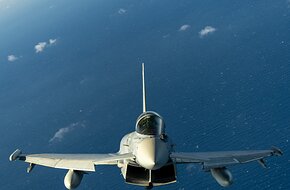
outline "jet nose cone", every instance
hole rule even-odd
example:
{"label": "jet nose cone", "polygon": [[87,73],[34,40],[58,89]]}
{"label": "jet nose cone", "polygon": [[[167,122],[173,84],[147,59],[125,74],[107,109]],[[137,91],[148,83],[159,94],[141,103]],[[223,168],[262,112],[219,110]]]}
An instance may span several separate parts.
{"label": "jet nose cone", "polygon": [[148,156],[146,162],[143,162],[147,164],[145,164],[147,169],[151,169],[151,170],[155,167],[156,163],[154,159],[152,159],[149,157]]}
{"label": "jet nose cone", "polygon": [[169,155],[168,150],[166,144],[158,139],[152,138],[146,138],[138,145],[137,156],[136,154],[137,160],[137,162],[143,167],[147,169],[153,170],[158,169],[165,165],[167,163]]}

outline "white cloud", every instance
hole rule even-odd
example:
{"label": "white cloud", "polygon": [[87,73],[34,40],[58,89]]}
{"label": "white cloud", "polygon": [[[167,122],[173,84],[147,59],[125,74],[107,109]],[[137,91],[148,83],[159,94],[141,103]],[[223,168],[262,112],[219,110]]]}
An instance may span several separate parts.
{"label": "white cloud", "polygon": [[19,59],[17,56],[13,55],[8,55],[7,59],[9,62],[13,62]]}
{"label": "white cloud", "polygon": [[120,13],[121,15],[126,13],[128,11],[122,8],[121,7],[118,11],[119,15]]}
{"label": "white cloud", "polygon": [[36,53],[40,53],[44,51],[45,49],[46,48],[53,45],[57,43],[57,39],[54,39],[52,38],[47,41],[49,42],[40,42],[36,45],[34,47]]}
{"label": "white cloud", "polygon": [[35,48],[34,46],[36,53],[40,53],[40,52],[44,51],[45,47],[46,49],[47,43],[45,42],[39,42],[36,46],[35,44]]}
{"label": "white cloud", "polygon": [[77,123],[73,123],[66,127],[62,128],[59,129],[49,141],[50,143],[57,142],[61,142],[65,136],[66,135],[72,131],[78,128],[84,128],[85,126],[83,122],[75,122]]}
{"label": "white cloud", "polygon": [[199,32],[199,34],[201,38],[211,33],[214,33],[217,29],[211,26],[207,26]]}
{"label": "white cloud", "polygon": [[57,41],[57,39],[49,39],[49,44],[52,45],[56,43]]}
{"label": "white cloud", "polygon": [[184,25],[182,25],[179,29],[179,31],[185,31],[190,28],[190,25],[186,24]]}
{"label": "white cloud", "polygon": [[68,133],[73,129],[69,127],[64,127],[66,128],[62,128],[58,130],[55,134],[49,141],[50,142],[57,141],[55,140],[60,141],[64,138],[64,135]]}

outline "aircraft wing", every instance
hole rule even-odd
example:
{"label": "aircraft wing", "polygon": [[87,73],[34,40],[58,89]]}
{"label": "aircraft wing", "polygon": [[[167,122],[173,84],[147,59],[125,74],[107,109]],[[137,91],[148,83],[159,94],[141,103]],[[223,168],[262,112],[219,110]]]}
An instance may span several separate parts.
{"label": "aircraft wing", "polygon": [[232,151],[210,152],[201,152],[187,153],[183,153],[173,152],[170,157],[176,163],[200,163],[202,164],[204,169],[207,170],[214,168],[219,168],[237,164],[245,163],[253,161],[257,161],[264,167],[266,167],[265,163],[263,159],[263,158],[276,155],[277,156],[278,156],[282,155],[282,151],[279,149],[275,147],[271,148],[273,149],[267,150],[263,150],[241,151]]}
{"label": "aircraft wing", "polygon": [[19,160],[24,161],[30,163],[30,167],[35,165],[39,165],[49,167],[63,169],[67,169],[83,171],[91,171],[91,172],[95,171],[95,165],[113,165],[117,164],[121,160],[127,160],[134,159],[134,155],[130,153],[122,154],[117,153],[111,154],[24,154],[18,149],[13,153],[12,153],[10,157],[10,161]]}

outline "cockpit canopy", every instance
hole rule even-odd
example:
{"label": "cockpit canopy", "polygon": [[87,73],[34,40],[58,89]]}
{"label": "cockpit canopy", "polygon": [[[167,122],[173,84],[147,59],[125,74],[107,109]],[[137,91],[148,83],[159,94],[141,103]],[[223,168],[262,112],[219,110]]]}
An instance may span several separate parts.
{"label": "cockpit canopy", "polygon": [[153,136],[163,135],[165,132],[165,126],[163,120],[161,116],[154,112],[149,112],[149,111],[141,114],[138,118],[136,124],[136,132],[140,134],[147,135],[155,135]]}

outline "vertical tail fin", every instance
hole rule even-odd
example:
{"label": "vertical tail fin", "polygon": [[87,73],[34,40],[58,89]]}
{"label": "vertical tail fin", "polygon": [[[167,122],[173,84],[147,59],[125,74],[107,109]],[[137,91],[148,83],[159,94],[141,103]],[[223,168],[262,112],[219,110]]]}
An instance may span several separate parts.
{"label": "vertical tail fin", "polygon": [[143,93],[143,112],[146,112],[146,95],[145,80],[145,67],[143,62],[142,65],[142,79]]}

